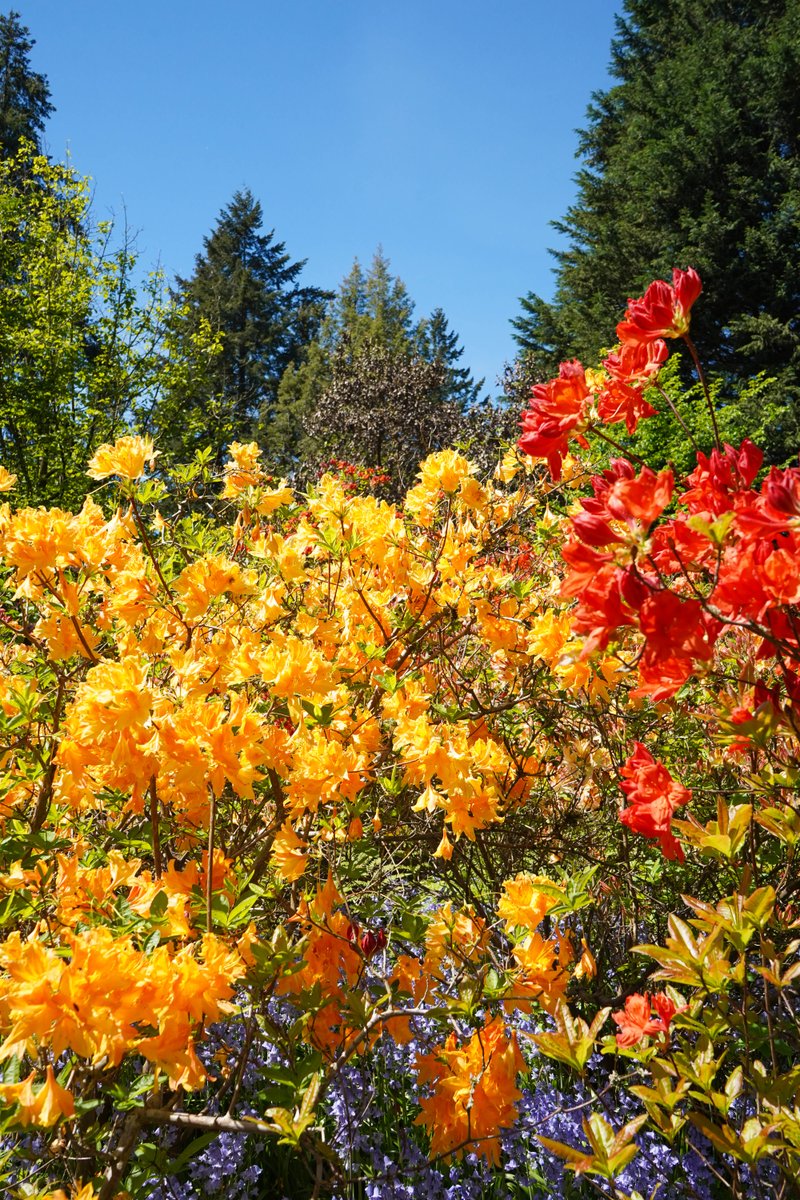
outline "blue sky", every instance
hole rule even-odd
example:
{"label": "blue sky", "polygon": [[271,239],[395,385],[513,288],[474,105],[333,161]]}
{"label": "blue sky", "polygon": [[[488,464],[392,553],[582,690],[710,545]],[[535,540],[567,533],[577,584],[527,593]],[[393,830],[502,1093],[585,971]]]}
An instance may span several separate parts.
{"label": "blue sky", "polygon": [[236,190],[248,186],[264,205],[265,221],[295,259],[308,258],[304,281],[334,289],[357,257],[366,264],[379,243],[416,302],[418,316],[441,305],[465,346],[464,361],[490,387],[514,351],[508,320],[518,312],[518,297],[531,289],[548,296],[552,289],[550,247],[558,241],[548,222],[563,215],[574,194],[576,134],[593,91],[605,87],[617,0],[392,0],[136,0],[15,0],[35,40],[31,63],[48,77],[56,112],[48,124],[46,145],[56,159],[69,152],[75,167],[95,180],[95,215],[128,222],[143,261],[186,276],[218,214]]}

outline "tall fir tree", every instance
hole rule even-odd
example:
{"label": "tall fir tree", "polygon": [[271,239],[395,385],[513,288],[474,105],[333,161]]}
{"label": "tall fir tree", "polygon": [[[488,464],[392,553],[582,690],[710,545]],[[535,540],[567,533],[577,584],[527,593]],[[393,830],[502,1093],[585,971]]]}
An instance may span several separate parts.
{"label": "tall fir tree", "polygon": [[[463,350],[442,309],[436,309],[429,319],[414,320],[415,306],[402,280],[392,274],[388,259],[379,246],[367,271],[358,260],[342,282],[318,336],[300,367],[290,367],[281,382],[276,422],[263,436],[270,456],[280,468],[302,475],[329,451],[369,466],[394,467],[396,476],[406,478],[420,446],[426,451],[456,438],[470,408],[476,402],[483,381],[476,383],[468,369],[460,365]],[[380,417],[382,387],[385,419],[393,421],[393,432],[382,438],[373,428]],[[403,408],[407,413],[403,432]]]}
{"label": "tall fir tree", "polygon": [[47,78],[31,69],[29,55],[36,41],[29,36],[29,29],[21,23],[19,12],[13,10],[6,15],[0,15],[0,155],[3,159],[16,158],[22,142],[27,140],[40,150],[40,136],[44,130],[46,121],[53,111]]}
{"label": "tall fir tree", "polygon": [[217,354],[205,358],[153,415],[159,443],[174,457],[186,458],[202,445],[212,444],[215,463],[221,462],[227,443],[252,437],[257,430],[268,429],[274,417],[279,383],[287,368],[300,362],[304,349],[317,334],[329,293],[298,281],[306,261],[292,261],[283,242],[276,241],[274,231],[263,232],[263,209],[249,190],[236,191],[196,258],[194,272],[189,279],[178,278],[176,296],[182,310],[177,324],[187,340],[205,329],[220,340]]}
{"label": "tall fir tree", "polygon": [[[556,289],[551,304],[530,293],[513,323],[521,355],[535,378],[554,373],[560,360],[577,356],[591,361],[619,319],[628,297],[637,295],[654,277],[668,277],[672,267],[693,265],[703,277],[704,295],[693,316],[693,335],[705,362],[724,379],[765,373],[777,380],[771,396],[780,400],[769,452],[774,461],[797,454],[800,411],[800,159],[797,152],[800,133],[800,0],[625,0],[612,47],[613,87],[594,96],[578,148],[582,158],[576,202],[556,225],[567,245],[556,252]],[[734,394],[723,390],[722,400],[735,404]]]}
{"label": "tall fir tree", "polygon": [[464,410],[478,403],[484,379],[476,382],[468,368],[461,365],[459,361],[463,356],[463,348],[459,343],[457,333],[450,328],[447,317],[441,308],[436,308],[428,319],[418,325],[416,337],[419,352],[426,361],[442,363],[444,370],[444,380],[442,398],[454,401]]}

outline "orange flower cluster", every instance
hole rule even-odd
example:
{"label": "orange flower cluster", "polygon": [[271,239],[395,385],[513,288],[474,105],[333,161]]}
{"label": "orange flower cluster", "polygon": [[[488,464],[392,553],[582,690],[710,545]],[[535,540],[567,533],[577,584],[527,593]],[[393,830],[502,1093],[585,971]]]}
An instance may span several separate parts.
{"label": "orange flower cluster", "polygon": [[165,944],[148,955],[137,949],[130,938],[114,936],[110,929],[100,926],[63,936],[65,953],[46,947],[38,937],[22,940],[16,931],[0,946],[0,961],[5,973],[0,982],[0,1008],[5,1039],[0,1049],[0,1060],[27,1054],[34,1057],[45,1046],[56,1057],[68,1050],[94,1064],[117,1066],[126,1054],[138,1052],[163,1071],[173,1086],[200,1087],[206,1076],[194,1050],[194,1032],[207,1020],[215,1020],[229,1008],[235,982],[246,970],[240,955],[212,935],[204,935],[198,951],[188,946],[172,954]]}
{"label": "orange flower cluster", "polygon": [[416,1122],[426,1126],[431,1136],[431,1154],[449,1156],[468,1147],[494,1164],[499,1162],[500,1149],[499,1130],[513,1126],[521,1093],[516,1084],[517,1075],[525,1068],[516,1037],[499,1018],[490,1019],[464,1044],[459,1045],[456,1033],[451,1034],[444,1045],[433,1052],[418,1059],[417,1067],[420,1084],[432,1092],[420,1100],[421,1113]]}

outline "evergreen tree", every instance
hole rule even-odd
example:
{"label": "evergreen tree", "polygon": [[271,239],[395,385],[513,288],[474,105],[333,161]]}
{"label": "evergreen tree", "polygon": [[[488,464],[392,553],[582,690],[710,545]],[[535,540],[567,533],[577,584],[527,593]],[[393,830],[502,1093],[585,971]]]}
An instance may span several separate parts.
{"label": "evergreen tree", "polygon": [[568,242],[557,254],[555,298],[551,304],[529,293],[514,324],[521,355],[536,377],[554,373],[560,360],[577,356],[591,362],[624,310],[627,297],[638,295],[654,277],[668,277],[673,267],[695,266],[704,281],[704,295],[693,316],[693,337],[705,362],[722,376],[766,374],[776,379],[782,410],[772,452],[779,458],[797,453],[798,395],[800,388],[800,161],[797,144],[800,133],[800,0],[625,0],[612,50],[613,87],[594,96],[579,148],[578,200],[556,226]]}
{"label": "evergreen tree", "polygon": [[417,334],[417,340],[420,354],[428,362],[439,362],[445,367],[445,373],[442,398],[454,401],[462,408],[470,407],[478,402],[484,379],[476,382],[468,368],[458,365],[464,350],[459,344],[456,332],[450,329],[446,315],[441,308],[436,308],[428,320],[420,323]]}
{"label": "evergreen tree", "polygon": [[[483,382],[476,385],[468,369],[458,365],[463,352],[441,309],[417,322],[413,319],[415,306],[403,282],[391,273],[389,261],[379,247],[367,272],[357,260],[341,284],[318,336],[300,367],[290,367],[281,383],[275,423],[263,438],[275,466],[303,477],[323,455],[334,452],[366,466],[389,467],[398,479],[408,477],[410,462],[416,470],[420,445],[430,449],[456,439]],[[391,433],[382,438],[376,432],[382,413],[395,424]],[[404,404],[408,407],[405,422],[401,419]]]}
{"label": "evergreen tree", "polygon": [[0,15],[0,157],[7,159],[16,156],[23,140],[31,141],[36,148],[40,147],[39,135],[43,132],[46,120],[54,110],[46,77],[31,70],[28,56],[36,40],[30,38],[28,29],[21,24],[19,12],[12,11],[4,16]]}
{"label": "evergreen tree", "polygon": [[262,233],[263,215],[260,204],[248,190],[236,192],[196,259],[194,272],[190,279],[178,279],[177,297],[183,308],[178,328],[188,340],[205,327],[220,338],[220,351],[200,365],[154,414],[159,443],[175,457],[189,458],[197,447],[211,443],[217,465],[222,461],[225,446],[231,441],[251,438],[257,429],[268,429],[274,417],[279,382],[287,368],[300,362],[304,348],[316,335],[329,293],[298,283],[305,261],[292,262],[283,242],[276,242],[274,231]]}

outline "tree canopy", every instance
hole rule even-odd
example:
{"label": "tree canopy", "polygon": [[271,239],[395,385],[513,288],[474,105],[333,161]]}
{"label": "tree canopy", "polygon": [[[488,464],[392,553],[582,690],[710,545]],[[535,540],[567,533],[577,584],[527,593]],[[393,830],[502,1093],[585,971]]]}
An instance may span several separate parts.
{"label": "tree canopy", "polygon": [[286,372],[279,391],[278,418],[272,432],[265,430],[265,440],[270,456],[288,470],[300,463],[312,464],[326,453],[336,453],[369,467],[389,468],[397,481],[410,482],[423,455],[460,437],[469,408],[476,404],[483,381],[476,383],[468,369],[460,365],[463,350],[441,307],[427,317],[415,319],[415,305],[403,281],[391,273],[389,260],[379,246],[367,271],[357,259],[341,284],[314,343],[308,349],[303,364]]}
{"label": "tree canopy", "polygon": [[127,244],[111,249],[112,228],[109,223],[92,224],[90,183],[68,167],[52,164],[28,146],[0,165],[0,458],[18,477],[18,496],[28,504],[75,504],[90,487],[80,464],[97,445],[125,430],[135,410],[156,402],[161,389],[186,370],[181,349],[169,340],[168,300],[156,274],[140,289],[134,284],[135,258]]}
{"label": "tree canopy", "polygon": [[190,455],[201,442],[213,445],[217,461],[230,441],[251,436],[256,427],[268,427],[274,416],[279,382],[287,367],[299,361],[304,348],[316,334],[328,294],[316,287],[302,285],[299,280],[306,260],[293,261],[283,242],[276,241],[275,231],[263,232],[263,208],[249,190],[237,191],[204,241],[191,278],[178,278],[175,298],[180,310],[176,333],[189,341],[206,330],[219,337],[219,352],[210,359],[204,357],[194,373],[172,391],[155,415],[157,431],[172,453],[180,457]]}
{"label": "tree canopy", "polygon": [[0,158],[15,157],[25,139],[40,149],[40,136],[44,129],[46,120],[54,110],[51,100],[47,77],[32,70],[28,56],[36,41],[30,38],[28,28],[21,23],[19,13],[13,10],[6,15],[0,15]]}
{"label": "tree canopy", "polygon": [[[597,356],[601,331],[611,328],[629,296],[637,294],[648,280],[678,267],[694,266],[704,279],[704,301],[694,337],[709,369],[726,377],[752,378],[762,372],[778,381],[771,394],[781,407],[770,456],[778,460],[797,453],[800,369],[800,245],[796,230],[800,209],[800,97],[796,83],[800,69],[800,5],[794,0],[626,0],[611,51],[612,88],[594,95],[579,144],[578,196],[562,220],[554,223],[566,243],[556,251],[556,289],[551,303],[529,292],[514,323],[519,350],[537,377],[554,373],[559,360]],[[731,403],[731,388],[720,402]]]}

